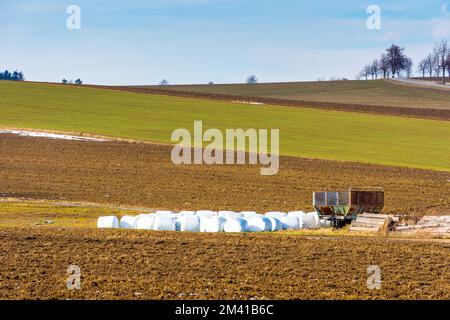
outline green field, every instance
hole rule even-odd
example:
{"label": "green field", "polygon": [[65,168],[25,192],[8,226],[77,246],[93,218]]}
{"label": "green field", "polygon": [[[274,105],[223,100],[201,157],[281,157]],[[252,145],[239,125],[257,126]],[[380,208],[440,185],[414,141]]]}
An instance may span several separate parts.
{"label": "green field", "polygon": [[178,128],[187,128],[193,130],[193,120],[203,120],[204,128],[280,128],[280,149],[282,154],[288,155],[337,160],[344,160],[450,171],[449,157],[450,143],[450,122],[344,112],[263,105],[252,105],[144,94],[81,87],[30,83],[0,82],[0,127],[32,128],[86,133],[157,142],[170,142],[171,131]]}
{"label": "green field", "polygon": [[404,85],[390,81],[382,80],[376,80],[372,81],[329,81],[274,83],[263,83],[254,85],[242,84],[189,85],[151,86],[147,88],[175,90],[213,94],[220,94],[268,98],[309,101],[331,102],[347,104],[375,105],[382,106],[401,107],[424,108],[450,109],[450,90],[425,88],[421,87]]}

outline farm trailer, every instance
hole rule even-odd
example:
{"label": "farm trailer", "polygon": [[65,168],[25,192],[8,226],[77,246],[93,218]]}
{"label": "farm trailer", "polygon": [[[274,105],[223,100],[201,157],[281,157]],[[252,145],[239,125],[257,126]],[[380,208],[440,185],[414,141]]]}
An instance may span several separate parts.
{"label": "farm trailer", "polygon": [[351,188],[347,191],[323,191],[313,192],[313,207],[322,219],[330,220],[332,226],[338,228],[350,223],[356,218],[358,214],[367,213],[379,214],[382,210],[384,206],[384,190],[379,187],[374,188]]}

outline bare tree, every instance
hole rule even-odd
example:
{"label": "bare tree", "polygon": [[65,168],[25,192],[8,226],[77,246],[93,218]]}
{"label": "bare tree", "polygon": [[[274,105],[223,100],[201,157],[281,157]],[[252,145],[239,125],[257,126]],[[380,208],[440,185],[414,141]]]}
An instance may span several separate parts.
{"label": "bare tree", "polygon": [[365,77],[365,80],[368,80],[368,76],[372,74],[372,68],[371,64],[367,64],[367,66],[366,64],[361,72],[362,77]]}
{"label": "bare tree", "polygon": [[450,52],[447,57],[445,65],[446,65],[448,76],[450,79]]}
{"label": "bare tree", "polygon": [[373,81],[374,78],[377,79],[379,71],[379,62],[376,58],[376,60],[374,60],[370,66],[370,73]]}
{"label": "bare tree", "polygon": [[396,76],[400,76],[400,72],[405,69],[407,62],[407,58],[403,51],[404,51],[404,48],[402,48],[396,45],[392,44],[389,48],[386,49],[386,54],[389,66],[392,73],[392,75],[393,79],[396,73],[398,75]]}
{"label": "bare tree", "polygon": [[256,84],[258,81],[255,75],[251,75],[246,79],[246,83],[249,84]]}
{"label": "bare tree", "polygon": [[419,63],[417,67],[417,71],[422,73],[422,77],[424,78],[425,77],[425,73],[427,69],[427,63],[426,59],[422,59]]}
{"label": "bare tree", "polygon": [[386,78],[387,75],[389,78],[389,65],[388,60],[386,54],[382,54],[381,58],[380,58],[378,67],[379,71],[383,73],[383,78]]}
{"label": "bare tree", "polygon": [[161,86],[165,86],[169,85],[169,83],[167,79],[163,79],[159,84]]}
{"label": "bare tree", "polygon": [[413,61],[409,57],[405,57],[404,65],[404,69],[406,72],[408,78],[412,75],[413,65]]}
{"label": "bare tree", "polygon": [[447,66],[447,60],[449,56],[449,50],[447,41],[443,40],[440,40],[442,41],[436,44],[434,49],[433,50],[433,56],[435,57],[436,67],[438,71],[442,70],[442,83],[445,84],[446,82],[446,73],[445,73]]}
{"label": "bare tree", "polygon": [[432,54],[429,54],[425,59],[426,64],[426,68],[430,78],[432,77],[434,61]]}

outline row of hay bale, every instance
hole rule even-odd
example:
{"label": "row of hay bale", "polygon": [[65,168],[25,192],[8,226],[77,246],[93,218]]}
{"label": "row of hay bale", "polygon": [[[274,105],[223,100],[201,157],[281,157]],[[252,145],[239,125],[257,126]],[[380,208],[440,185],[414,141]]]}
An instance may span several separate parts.
{"label": "row of hay bale", "polygon": [[283,230],[316,229],[325,226],[324,221],[320,221],[318,214],[315,212],[310,212],[306,213],[302,211],[282,212],[267,212],[263,215],[253,211],[244,211],[240,212],[228,211],[221,211],[199,210],[197,211],[181,211],[177,213],[170,211],[156,211],[155,213],[143,214],[135,216],[125,215],[120,220],[114,216],[107,216],[99,217],[97,223],[97,228],[113,228],[134,229],[164,231],[210,232],[267,232]]}

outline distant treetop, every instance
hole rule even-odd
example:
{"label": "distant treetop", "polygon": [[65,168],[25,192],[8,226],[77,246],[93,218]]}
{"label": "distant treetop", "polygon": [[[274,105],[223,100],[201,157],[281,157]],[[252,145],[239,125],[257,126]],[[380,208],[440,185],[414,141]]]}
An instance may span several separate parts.
{"label": "distant treetop", "polygon": [[0,80],[4,80],[19,81],[23,81],[25,80],[23,72],[15,71],[12,73],[11,73],[7,70],[3,71],[5,72],[0,72]]}
{"label": "distant treetop", "polygon": [[247,78],[246,83],[249,84],[256,84],[258,81],[255,75],[251,75]]}

